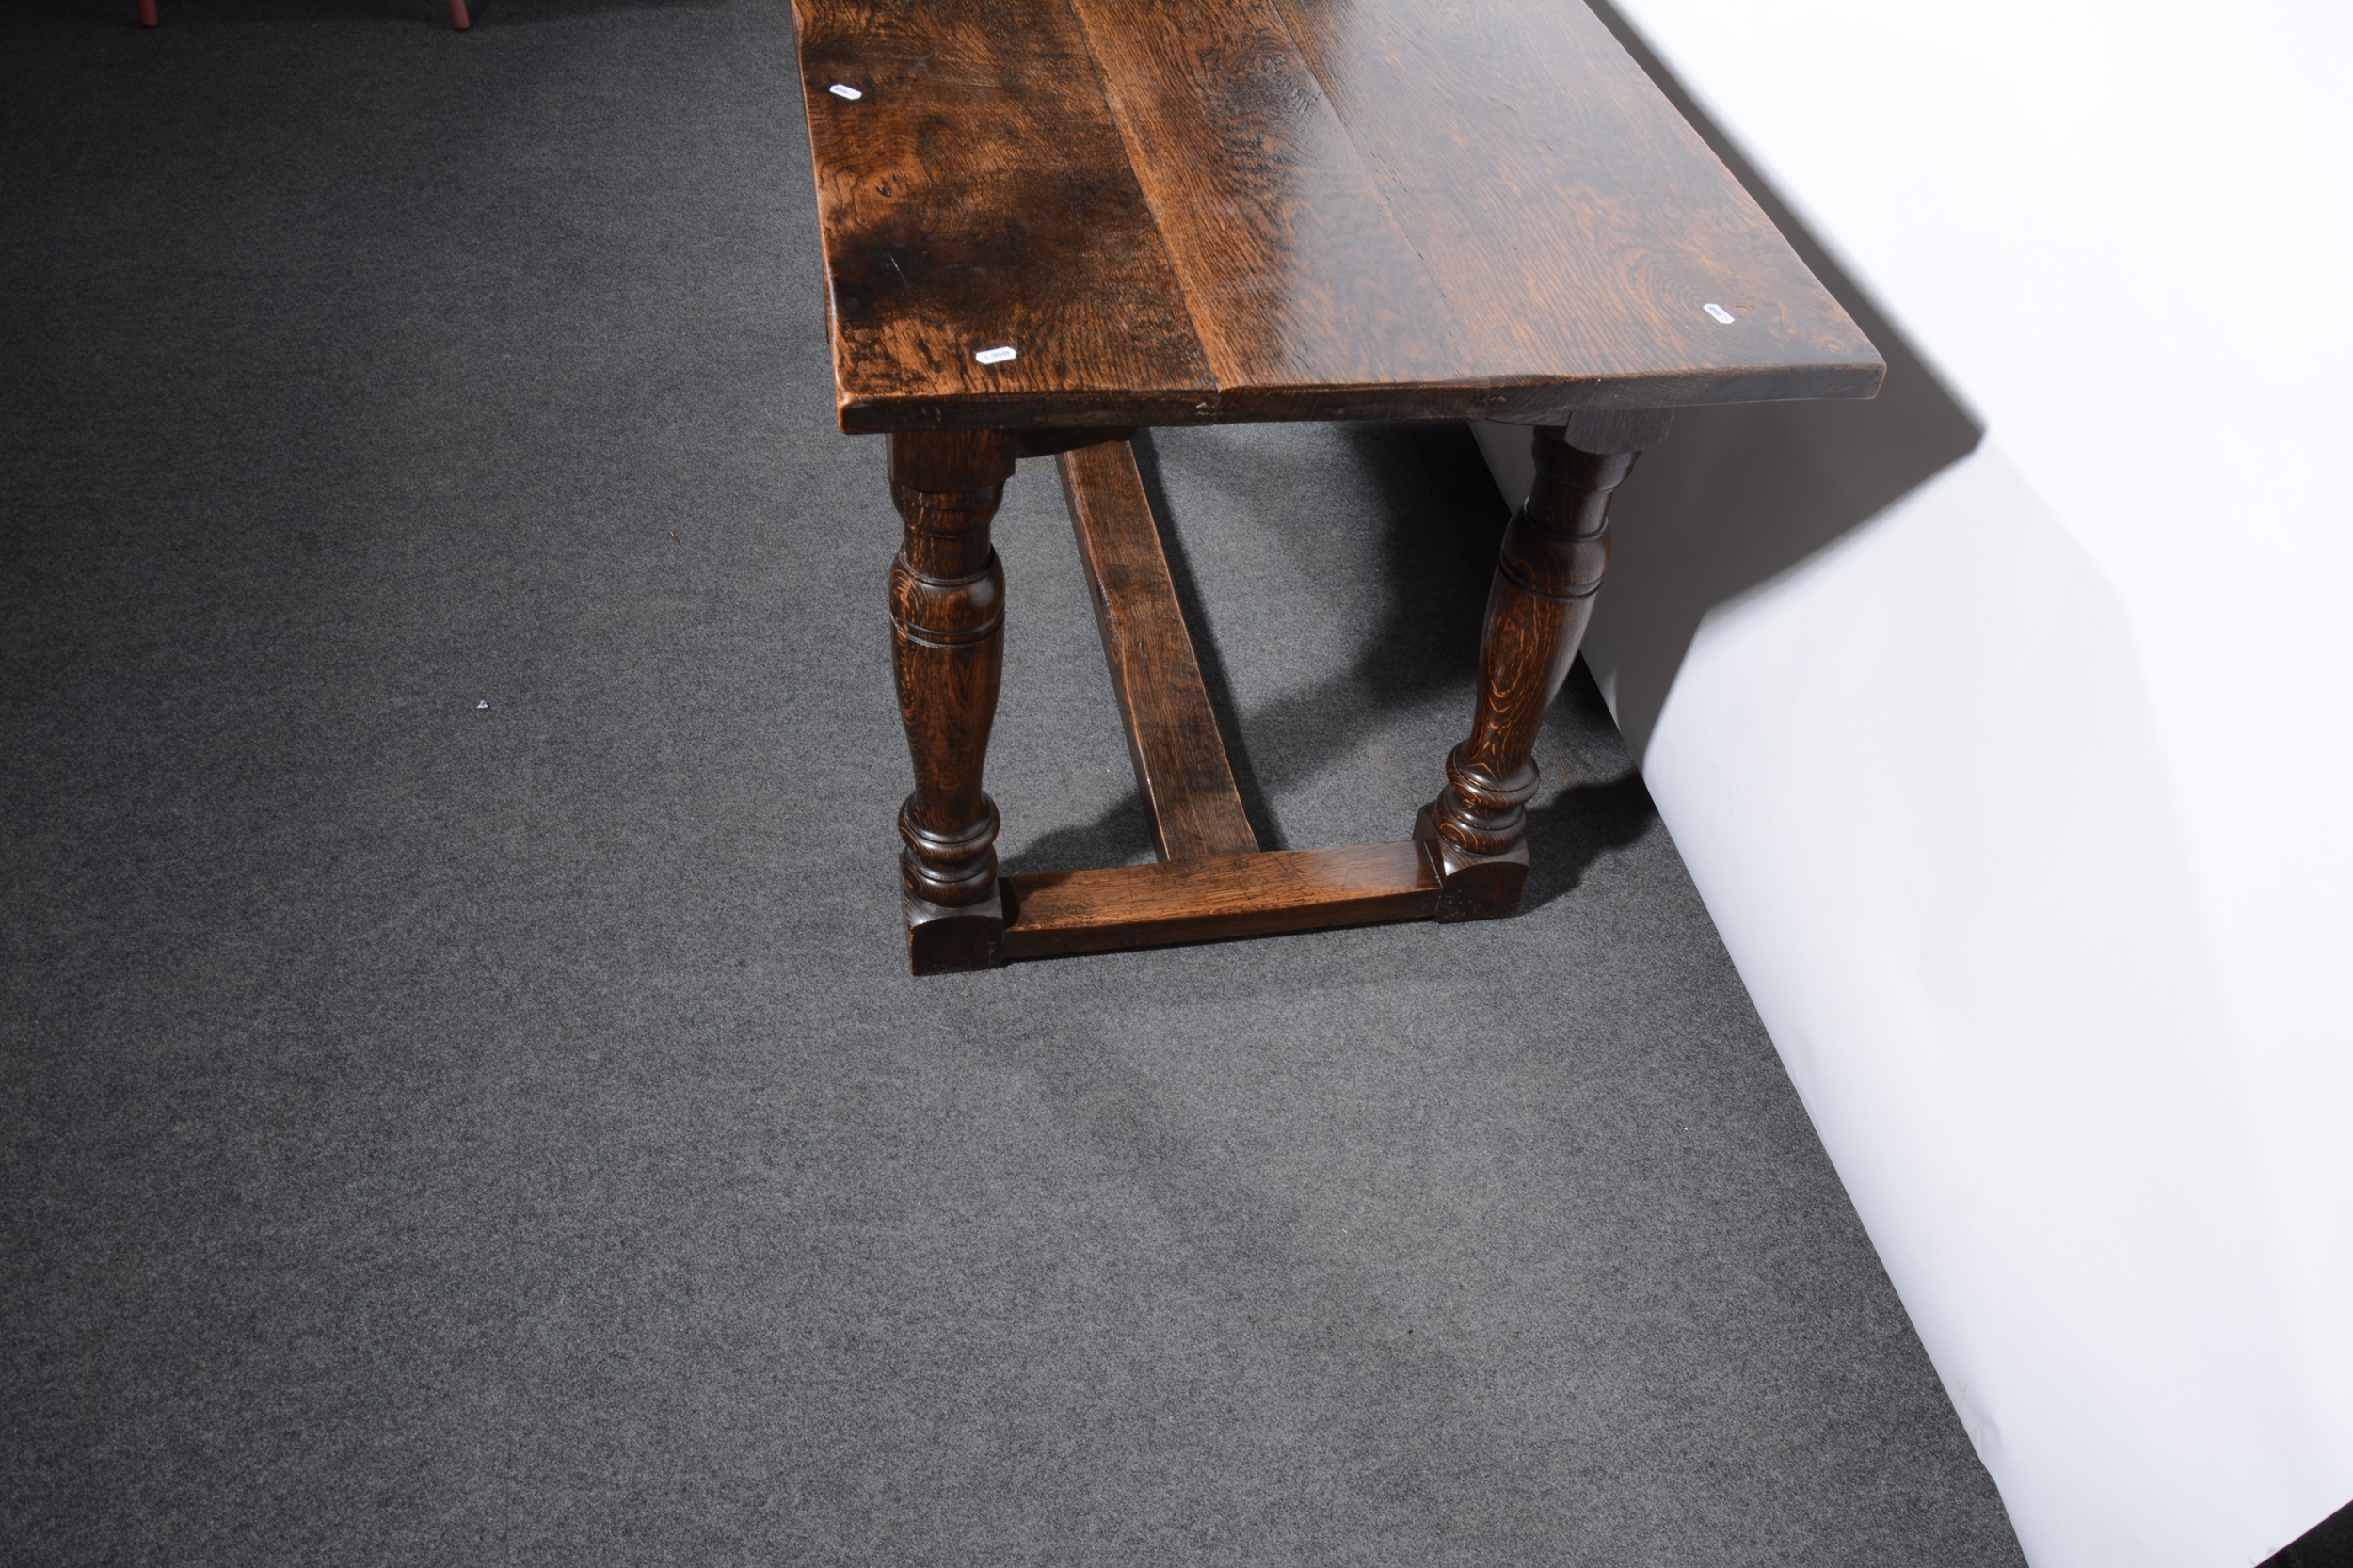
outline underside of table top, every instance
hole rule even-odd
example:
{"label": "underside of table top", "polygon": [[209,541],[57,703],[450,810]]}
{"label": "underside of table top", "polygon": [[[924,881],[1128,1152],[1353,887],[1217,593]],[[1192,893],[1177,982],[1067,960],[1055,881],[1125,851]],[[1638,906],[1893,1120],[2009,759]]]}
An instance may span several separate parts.
{"label": "underside of table top", "polygon": [[1884,369],[1868,342],[1636,64],[1578,0],[794,0],[828,280],[840,417],[844,430],[1195,424],[1235,420],[1479,417],[1553,423],[1576,411],[1872,394]]}

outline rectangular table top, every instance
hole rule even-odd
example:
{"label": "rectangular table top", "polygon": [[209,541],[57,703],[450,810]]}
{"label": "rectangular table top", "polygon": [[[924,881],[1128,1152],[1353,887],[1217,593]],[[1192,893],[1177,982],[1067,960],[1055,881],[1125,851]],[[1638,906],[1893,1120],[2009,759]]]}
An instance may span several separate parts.
{"label": "rectangular table top", "polygon": [[1491,417],[1543,423],[1581,409],[1654,408],[1711,402],[1871,395],[1884,372],[1880,357],[1744,191],[1580,0],[794,0],[828,285],[841,428],[1160,424],[1277,419]]}

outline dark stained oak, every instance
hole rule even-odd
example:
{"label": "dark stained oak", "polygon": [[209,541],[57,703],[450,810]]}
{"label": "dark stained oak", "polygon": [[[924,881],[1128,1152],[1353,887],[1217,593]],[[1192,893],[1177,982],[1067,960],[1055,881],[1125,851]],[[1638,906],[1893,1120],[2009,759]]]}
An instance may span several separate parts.
{"label": "dark stained oak", "polygon": [[1130,440],[1136,432],[1133,427],[1073,427],[1014,431],[1014,438],[1017,456],[1024,458],[1055,455],[1106,442]]}
{"label": "dark stained oak", "polygon": [[[1290,19],[1294,36],[1460,322],[1479,363],[1497,377],[1549,376],[1572,365],[1607,378],[1607,393],[1578,407],[1666,408],[1688,403],[1869,394],[1881,375],[1878,355],[1743,189],[1588,8],[1561,0],[1270,0]],[[1728,326],[1705,312],[1711,302],[1735,315]]]}
{"label": "dark stained oak", "polygon": [[[1096,425],[1177,419],[1214,405],[1215,386],[1162,242],[1126,158],[1080,27],[1064,0],[993,0],[950,4],[794,0],[828,288],[835,367],[844,428],[879,429],[945,424],[1012,426],[1072,423],[1070,410],[1093,410]],[[1013,345],[1016,359],[984,366],[975,353]]]}
{"label": "dark stained oak", "polygon": [[1131,165],[1161,230],[1225,404],[1241,394],[1328,386],[1365,386],[1446,379],[1462,360],[1449,312],[1428,308],[1439,293],[1270,0],[1193,0],[1181,5],[1138,6],[1131,0],[1070,0],[1087,32]]}
{"label": "dark stained oak", "polygon": [[1411,840],[1333,849],[1265,852],[1225,858],[1006,877],[1003,882],[1007,917],[1002,941],[1005,959],[1024,959],[1432,918],[1439,896],[1439,880],[1422,845]]}
{"label": "dark stained oak", "polygon": [[[840,420],[845,429],[1137,425],[1272,419],[1490,417],[1555,424],[1580,410],[1657,409],[1705,402],[1872,394],[1884,370],[1876,353],[1759,210],[1589,10],[1569,0],[794,0],[830,296]],[[1016,357],[984,365],[973,355],[1001,346]]]}
{"label": "dark stained oak", "polygon": [[1637,454],[1661,442],[1673,429],[1673,409],[1632,409],[1628,410],[1583,410],[1568,416],[1565,422],[1547,422],[1558,431],[1558,440],[1583,452],[1594,454]]}
{"label": "dark stained oak", "polygon": [[1446,759],[1447,785],[1417,819],[1416,837],[1433,851],[1444,887],[1434,917],[1444,922],[1515,915],[1529,870],[1525,807],[1539,784],[1532,751],[1536,736],[1577,653],[1609,555],[1608,510],[1610,495],[1632,469],[1644,420],[1625,419],[1594,433],[1614,450],[1596,453],[1570,445],[1559,427],[1532,431],[1537,472],[1529,495],[1507,526],[1488,602],[1472,731]]}
{"label": "dark stained oak", "polygon": [[994,844],[1000,826],[997,808],[981,786],[1001,676],[1003,573],[988,532],[1016,458],[1011,436],[989,431],[909,431],[891,437],[891,496],[903,519],[904,536],[888,575],[894,676],[916,782],[900,813],[902,880],[912,970],[918,974],[995,967],[1003,922]]}
{"label": "dark stained oak", "polygon": [[1059,460],[1074,529],[1128,737],[1130,758],[1162,859],[1209,859],[1251,853],[1259,848],[1242,803],[1186,627],[1131,445],[1123,441],[1065,452]]}
{"label": "dark stained oak", "polygon": [[[1869,343],[1610,33],[1578,0],[793,0],[825,264],[839,421],[845,431],[888,431],[904,543],[891,573],[894,667],[916,781],[899,821],[910,966],[919,973],[989,967],[1009,959],[1407,919],[1473,920],[1516,913],[1529,872],[1526,806],[1538,787],[1532,743],[1579,645],[1609,552],[1609,497],[1685,405],[1874,394],[1885,370]],[[1259,852],[1208,697],[1128,437],[1139,427],[1238,420],[1492,418],[1533,425],[1538,477],[1506,532],[1486,612],[1473,725],[1406,843]],[[1057,456],[1138,781],[1162,860],[1154,866],[999,878],[997,809],[981,786],[1002,664],[1002,579],[988,527],[1017,457]]]}

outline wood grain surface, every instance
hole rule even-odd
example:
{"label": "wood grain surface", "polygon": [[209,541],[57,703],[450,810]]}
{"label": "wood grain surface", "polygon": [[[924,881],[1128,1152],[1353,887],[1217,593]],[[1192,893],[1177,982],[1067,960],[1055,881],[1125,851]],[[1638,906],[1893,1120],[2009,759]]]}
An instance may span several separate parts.
{"label": "wood grain surface", "polygon": [[1016,462],[1014,438],[1004,431],[918,430],[891,436],[891,493],[903,520],[903,541],[888,576],[894,676],[916,785],[900,810],[901,865],[911,967],[917,974],[995,966],[1001,918],[997,883],[999,812],[982,786],[985,757],[1002,675],[1004,578],[988,531]]}
{"label": "wood grain surface", "polygon": [[[1096,409],[1095,424],[1164,422],[1213,409],[1216,387],[1157,226],[1130,170],[1081,29],[1064,0],[956,0],[921,6],[796,0],[801,65],[828,281],[835,368],[846,429],[854,408],[885,413],[856,428],[1063,424],[1044,410]],[[984,365],[975,355],[1002,346],[1016,350],[1012,360]]]}
{"label": "wood grain surface", "polygon": [[1195,0],[1174,6],[1137,6],[1130,0],[1070,0],[1087,31],[1128,154],[1165,239],[1220,388],[1225,393],[1446,379],[1462,360],[1449,312],[1426,309],[1438,292],[1305,61],[1291,45],[1283,17],[1267,0]]}
{"label": "wood grain surface", "polygon": [[1256,852],[1259,847],[1244,808],[1187,629],[1131,444],[1122,441],[1064,453],[1059,460],[1073,525],[1128,737],[1131,760],[1160,856],[1167,860],[1215,858]]}
{"label": "wood grain surface", "polygon": [[[1272,0],[1292,23],[1294,36],[1457,316],[1478,363],[1502,378],[1547,376],[1565,364],[1591,367],[1621,393],[1606,406],[1644,408],[1762,397],[1837,395],[1838,370],[1861,361],[1876,390],[1878,355],[1703,141],[1585,5],[1556,0]],[[1740,397],[1720,397],[1721,376],[1741,382]],[[1735,316],[1727,325],[1705,312],[1712,302]]]}
{"label": "wood grain surface", "polygon": [[1447,785],[1417,817],[1416,837],[1431,844],[1444,885],[1436,918],[1446,921],[1505,917],[1517,912],[1529,868],[1525,808],[1540,781],[1532,749],[1541,726],[1577,652],[1609,557],[1609,503],[1633,468],[1639,451],[1593,452],[1571,444],[1565,427],[1530,431],[1536,472],[1529,495],[1507,526],[1487,606],[1472,730],[1446,760]]}
{"label": "wood grain surface", "polygon": [[1548,424],[1578,411],[1777,398],[1871,395],[1884,369],[1868,343],[1653,84],[1578,0],[794,0],[830,294],[840,413],[844,429],[1152,424],[1278,418],[1499,417]]}
{"label": "wood grain surface", "polygon": [[1435,912],[1439,891],[1437,876],[1422,845],[1411,840],[1333,849],[1265,852],[1212,860],[1180,861],[1067,872],[1005,876],[1003,957],[1011,960],[1424,919]]}

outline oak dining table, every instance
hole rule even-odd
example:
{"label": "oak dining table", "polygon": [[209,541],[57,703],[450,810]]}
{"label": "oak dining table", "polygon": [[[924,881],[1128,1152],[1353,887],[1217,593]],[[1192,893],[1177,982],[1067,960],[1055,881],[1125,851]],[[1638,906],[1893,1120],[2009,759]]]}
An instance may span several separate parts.
{"label": "oak dining table", "polygon": [[[1874,395],[1885,366],[1744,189],[1580,0],[794,0],[799,62],[816,184],[840,429],[886,435],[902,543],[888,573],[893,665],[914,781],[898,816],[900,883],[911,968],[918,974],[993,967],[1011,960],[1403,920],[1467,920],[1516,914],[1529,871],[1525,807],[1536,790],[1535,736],[1574,660],[1609,555],[1609,499],[1685,405]],[[1396,842],[1325,848],[1264,849],[1248,820],[1185,624],[1131,442],[1140,428],[1238,422],[1474,419],[1529,426],[1536,477],[1499,546],[1466,739],[1432,764],[1433,797]],[[1056,459],[1160,859],[1149,865],[1000,875],[984,769],[1001,671],[1006,584],[989,526],[1019,458]]]}

